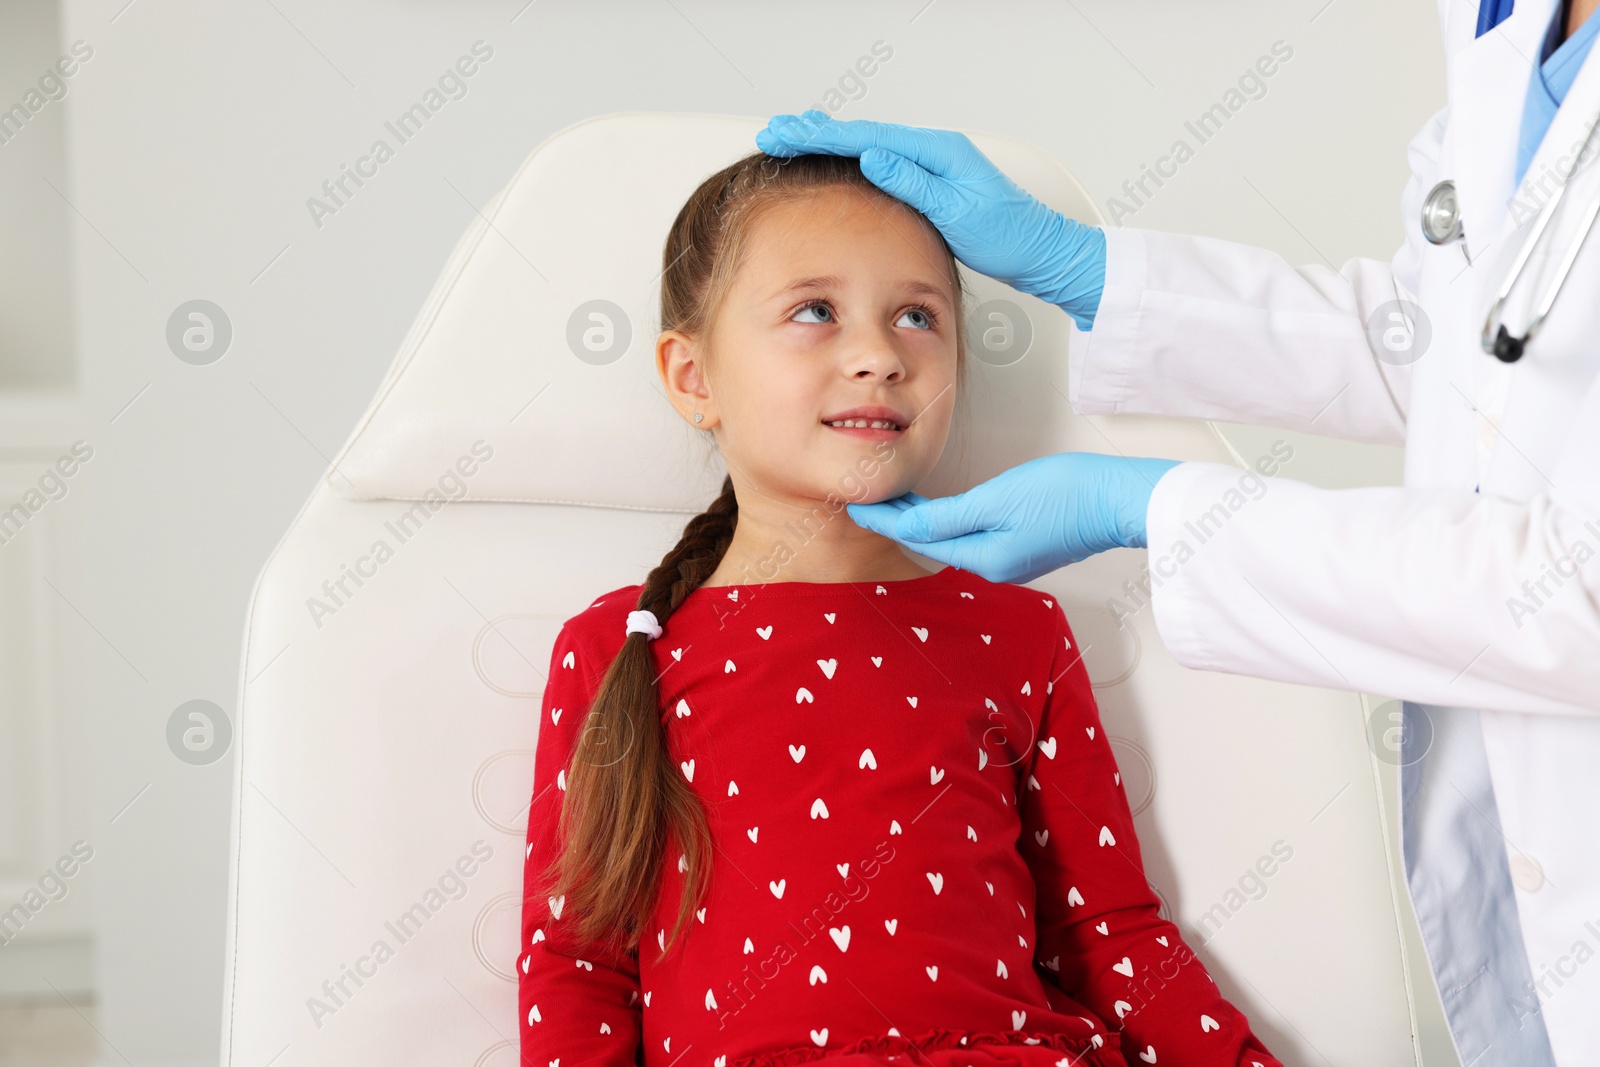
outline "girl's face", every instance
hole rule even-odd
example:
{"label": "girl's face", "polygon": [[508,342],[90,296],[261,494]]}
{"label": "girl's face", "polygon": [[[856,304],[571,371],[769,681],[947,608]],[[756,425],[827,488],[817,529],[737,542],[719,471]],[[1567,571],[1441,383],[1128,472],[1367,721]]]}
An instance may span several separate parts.
{"label": "girl's face", "polygon": [[[778,500],[803,504],[836,497],[871,503],[899,496],[924,480],[944,449],[954,406],[957,374],[956,288],[947,253],[930,224],[905,206],[845,186],[827,187],[765,209],[746,233],[745,257],[710,329],[711,360],[706,363],[704,344],[670,330],[658,340],[658,364],[679,411],[706,416],[696,427],[713,429],[743,503],[747,486]],[[830,425],[844,419],[862,428]]]}

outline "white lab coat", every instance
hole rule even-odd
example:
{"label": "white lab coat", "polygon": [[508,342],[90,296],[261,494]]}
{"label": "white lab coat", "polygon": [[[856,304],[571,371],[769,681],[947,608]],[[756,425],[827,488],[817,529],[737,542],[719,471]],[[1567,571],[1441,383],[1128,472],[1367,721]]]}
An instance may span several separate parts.
{"label": "white lab coat", "polygon": [[[1556,0],[1520,0],[1502,26],[1475,40],[1475,5],[1439,2],[1447,57],[1447,106],[1429,120],[1407,149],[1412,173],[1400,200],[1407,241],[1390,262],[1355,258],[1337,272],[1222,240],[1108,227],[1106,284],[1092,331],[1072,337],[1068,394],[1079,412],[1178,415],[1254,423],[1406,447],[1404,486],[1330,491],[1276,476],[1260,498],[1239,497],[1240,471],[1216,464],[1184,463],[1159,480],[1147,521],[1155,619],[1162,638],[1182,665],[1393,696],[1433,723],[1434,739],[1408,737],[1403,835],[1413,900],[1463,1061],[1600,1064],[1600,355],[1600,232],[1586,240],[1548,319],[1520,362],[1506,366],[1479,348],[1485,310],[1533,211],[1511,210],[1517,139],[1527,84]],[[1518,334],[1600,190],[1600,132],[1507,306],[1505,321]],[[1600,107],[1600,45],[1573,82],[1519,188],[1523,204],[1543,204],[1537,183],[1573,156]],[[1377,358],[1365,325],[1381,304],[1403,298],[1422,306],[1432,333],[1427,350],[1409,366]],[[1444,177],[1456,182],[1465,240],[1433,247],[1420,236],[1419,211],[1428,191]],[[1476,1021],[1521,993],[1515,1024]],[[1511,948],[1500,953],[1491,926],[1503,919]],[[1519,925],[1527,959],[1514,959]]]}

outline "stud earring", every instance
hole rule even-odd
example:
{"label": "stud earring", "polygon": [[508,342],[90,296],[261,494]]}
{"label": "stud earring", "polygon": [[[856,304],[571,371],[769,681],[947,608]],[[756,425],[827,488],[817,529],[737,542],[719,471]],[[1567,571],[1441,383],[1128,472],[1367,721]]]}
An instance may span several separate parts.
{"label": "stud earring", "polygon": [[696,423],[702,422],[703,417],[702,413],[696,412],[693,417],[693,421]]}

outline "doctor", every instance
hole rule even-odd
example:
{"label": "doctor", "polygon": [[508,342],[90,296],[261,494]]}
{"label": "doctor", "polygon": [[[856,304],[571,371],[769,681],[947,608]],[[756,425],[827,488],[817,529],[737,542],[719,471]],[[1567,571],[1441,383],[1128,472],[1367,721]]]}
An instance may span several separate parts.
{"label": "doctor", "polygon": [[[849,506],[855,520],[927,555],[998,580],[1024,581],[1112,546],[1148,547],[1153,614],[1161,637],[1184,666],[1403,697],[1400,750],[1404,856],[1409,888],[1459,1055],[1466,1067],[1600,1064],[1600,237],[1587,232],[1600,204],[1600,61],[1584,62],[1598,27],[1593,0],[1484,0],[1480,9],[1440,0],[1449,100],[1409,144],[1410,178],[1400,199],[1407,240],[1390,261],[1351,259],[1338,273],[1225,240],[1079,225],[1031,198],[958,134],[868,122],[835,122],[821,112],[775,117],[756,141],[769,154],[856,154],[873,182],[929,216],[965,264],[1063,308],[1076,323],[1067,369],[1071,402],[1080,413],[1147,413],[1255,423],[1406,447],[1405,486],[1330,491],[1282,478],[1236,513],[1221,503],[1237,488],[1238,470],[1217,464],[1074,453],[1034,459],[958,496]],[[1187,525],[1206,515],[1217,530],[1198,547]]]}

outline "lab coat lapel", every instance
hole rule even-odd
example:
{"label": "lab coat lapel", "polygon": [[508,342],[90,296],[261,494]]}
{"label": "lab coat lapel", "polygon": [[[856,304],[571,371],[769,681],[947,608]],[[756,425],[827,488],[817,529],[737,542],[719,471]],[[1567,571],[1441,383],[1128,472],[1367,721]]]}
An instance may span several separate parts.
{"label": "lab coat lapel", "polygon": [[1512,193],[1518,137],[1529,78],[1557,0],[1518,0],[1512,15],[1494,29],[1471,42],[1455,57],[1448,74],[1452,125],[1459,131],[1454,139],[1455,181],[1462,219],[1463,236],[1475,264],[1486,254],[1494,255],[1513,224],[1508,202]]}
{"label": "lab coat lapel", "polygon": [[1529,165],[1522,183],[1511,193],[1510,222],[1519,227],[1536,215],[1538,210],[1555,192],[1560,182],[1569,169],[1576,170],[1573,179],[1575,187],[1568,197],[1583,200],[1577,187],[1584,171],[1592,167],[1600,150],[1600,144],[1591,143],[1589,156],[1580,167],[1574,166],[1600,104],[1600,57],[1591,49]]}

